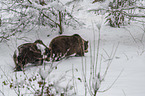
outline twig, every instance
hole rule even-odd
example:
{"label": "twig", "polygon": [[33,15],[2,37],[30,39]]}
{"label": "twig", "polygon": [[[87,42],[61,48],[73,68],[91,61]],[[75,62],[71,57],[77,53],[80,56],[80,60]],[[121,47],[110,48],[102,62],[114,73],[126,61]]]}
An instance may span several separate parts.
{"label": "twig", "polygon": [[9,8],[10,9],[0,9],[0,11],[6,10],[4,11],[10,11],[23,15],[23,16],[27,16],[27,15],[23,13],[13,9]]}
{"label": "twig", "polygon": [[[30,81],[28,80],[30,87],[36,92],[35,88],[32,87],[34,86],[32,86]],[[23,73],[27,79],[29,79],[25,72],[23,70]]]}
{"label": "twig", "polygon": [[131,33],[130,30],[127,29],[127,28],[123,28],[127,30],[133,39],[135,43],[137,43],[134,37]]}
{"label": "twig", "polygon": [[115,80],[110,86],[110,87],[102,91],[97,91],[100,92],[105,92],[109,90],[111,87],[112,89],[112,87],[116,82],[121,75],[124,70],[124,68],[119,74],[118,76]]}
{"label": "twig", "polygon": [[1,92],[3,96],[5,96],[3,92],[0,90],[0,94]]}
{"label": "twig", "polygon": [[[76,84],[75,79],[74,68],[74,64],[72,64],[72,75],[73,87],[74,85],[75,86],[75,84],[78,85]],[[76,90],[77,86],[76,88],[74,87],[74,89],[75,94],[77,90],[77,88]]]}
{"label": "twig", "polygon": [[119,44],[118,42],[118,44],[114,52],[115,53],[111,53],[113,54],[111,58],[112,58],[112,60],[108,62],[108,65],[103,76],[102,80],[100,81],[103,81],[104,80],[106,76],[110,66],[113,60],[113,58],[114,58],[118,48]]}
{"label": "twig", "polygon": [[[90,89],[89,87],[89,92],[90,94],[94,94],[90,91],[91,90],[91,86],[92,86],[91,82],[92,80],[92,76],[94,76],[94,71],[93,73],[94,67],[93,68],[94,65],[93,60],[92,51],[91,42],[90,44],[90,60],[91,58],[90,63],[90,74],[89,81],[89,85]],[[87,87],[88,87],[88,86],[87,85]]]}
{"label": "twig", "polygon": [[101,34],[101,31],[100,33],[101,28],[101,24],[99,25],[97,25],[99,32],[98,42],[97,47],[96,60],[96,61],[95,65],[96,63],[95,68],[95,78],[97,75],[97,73],[98,61],[100,48],[100,42],[101,36],[100,38]]}
{"label": "twig", "polygon": [[[91,96],[93,95],[93,92],[91,90],[91,84],[89,86],[87,83],[87,81],[84,68],[83,57],[82,60],[82,66],[83,78],[85,89],[86,92],[87,90],[86,90],[87,88],[89,92]],[[93,79],[89,80],[90,84],[92,80]],[[84,96],[86,96],[87,95],[85,91],[85,93],[86,95]],[[91,76],[90,78],[92,78]]]}
{"label": "twig", "polygon": [[124,91],[123,88],[122,90],[124,94],[124,96],[127,96]]}
{"label": "twig", "polygon": [[[9,83],[11,83],[11,82],[8,77],[5,73],[3,69],[0,67],[1,71],[3,72]],[[14,87],[13,89],[17,95],[19,95],[16,91]]]}

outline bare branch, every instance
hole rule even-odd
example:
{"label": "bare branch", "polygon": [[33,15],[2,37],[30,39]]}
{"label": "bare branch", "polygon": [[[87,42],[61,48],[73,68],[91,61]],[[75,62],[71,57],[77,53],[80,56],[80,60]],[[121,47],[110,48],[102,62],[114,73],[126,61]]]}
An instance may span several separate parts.
{"label": "bare branch", "polygon": [[123,69],[115,80],[111,85],[112,86],[108,86],[110,87],[102,91],[97,91],[100,92],[105,92],[109,90],[111,87],[112,89],[112,87],[116,82],[121,75],[123,71]]}
{"label": "bare branch", "polygon": [[9,8],[7,9],[0,9],[0,11],[4,11],[2,10],[6,11],[10,11],[20,14],[24,16],[28,16],[27,15],[23,13],[13,9]]}
{"label": "bare branch", "polygon": [[3,96],[5,96],[3,92],[0,90],[0,94],[1,92]]}

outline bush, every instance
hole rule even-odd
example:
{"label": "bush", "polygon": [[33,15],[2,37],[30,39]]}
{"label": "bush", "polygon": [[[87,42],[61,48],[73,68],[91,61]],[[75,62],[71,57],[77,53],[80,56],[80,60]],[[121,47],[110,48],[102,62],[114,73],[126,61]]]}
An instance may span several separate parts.
{"label": "bush", "polygon": [[113,0],[113,2],[110,2],[109,6],[110,10],[108,15],[106,17],[106,23],[108,21],[111,27],[120,27],[120,25],[124,25],[125,21],[125,19],[126,15],[125,15],[123,10],[122,9],[122,8],[133,5],[135,2],[134,0]]}
{"label": "bush", "polygon": [[52,31],[56,30],[55,31],[59,30],[59,34],[62,34],[64,30],[63,30],[65,25],[68,26],[76,27],[81,24],[74,18],[70,12],[71,8],[70,10],[66,8],[66,7],[62,2],[55,0],[51,0],[47,1],[41,0],[15,0],[11,0],[7,2],[3,2],[5,1],[0,2],[1,5],[1,2],[3,6],[1,7],[2,13],[7,14],[9,14],[9,16],[2,15],[4,16],[2,17],[0,17],[0,24],[1,28],[0,35],[0,41],[7,40],[12,36],[14,36],[18,33],[27,32],[31,30],[35,27],[41,26],[45,26],[51,29],[49,30]]}

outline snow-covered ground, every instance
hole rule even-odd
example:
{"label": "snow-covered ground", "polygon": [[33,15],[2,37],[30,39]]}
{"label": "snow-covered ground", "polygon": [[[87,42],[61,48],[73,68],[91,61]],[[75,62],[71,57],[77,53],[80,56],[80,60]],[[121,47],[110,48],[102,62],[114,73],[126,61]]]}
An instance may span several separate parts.
{"label": "snow-covered ground", "polygon": [[[65,86],[69,79],[73,77],[74,78],[75,86],[77,94],[74,96],[85,96],[85,90],[83,80],[81,83],[82,77],[82,59],[86,59],[86,68],[87,78],[89,78],[90,67],[91,53],[96,54],[99,31],[97,27],[98,23],[101,25],[100,34],[101,34],[100,39],[100,45],[99,56],[103,57],[101,66],[101,76],[107,67],[106,62],[112,59],[112,62],[110,66],[107,74],[104,81],[102,83],[99,91],[107,90],[113,83],[113,86],[108,90],[104,92],[99,92],[97,96],[145,96],[145,82],[144,84],[145,78],[145,66],[144,62],[145,54],[145,44],[144,31],[142,30],[143,26],[139,23],[134,22],[129,25],[119,28],[113,28],[101,22],[104,22],[104,17],[100,15],[96,16],[92,14],[88,14],[77,13],[78,17],[81,20],[86,23],[85,27],[82,27],[76,30],[69,28],[65,29],[63,34],[68,35],[76,34],[80,34],[84,39],[89,41],[89,52],[85,54],[85,57],[71,57],[67,59],[63,60],[59,62],[55,62],[54,65],[58,64],[57,68],[52,71],[50,75],[47,79],[51,82],[57,81],[64,73],[65,75],[65,80],[60,84]],[[4,85],[5,80],[6,81],[15,83],[19,82],[22,84],[24,83],[24,79],[26,76],[21,72],[14,72],[15,65],[12,58],[15,49],[21,44],[28,42],[33,42],[37,39],[41,39],[48,46],[51,40],[55,37],[59,35],[58,33],[54,32],[50,32],[47,27],[39,27],[27,33],[18,34],[14,37],[11,37],[10,41],[0,43],[0,56],[1,60],[0,65],[0,96],[4,95],[5,96],[17,96],[14,90],[18,90],[18,88],[9,88],[10,84],[8,85]],[[25,71],[28,77],[32,77],[36,75],[40,69],[44,70],[43,66],[26,66]],[[43,74],[45,77],[50,69],[49,68],[49,63],[45,65],[45,70]],[[117,48],[114,58],[109,58],[110,55],[115,52]],[[22,93],[27,93],[26,88],[25,90],[21,89]],[[19,41],[18,39],[19,37],[25,37]],[[47,35],[51,35],[48,38]],[[117,80],[114,84],[114,82],[117,78]],[[99,57],[99,62],[101,59]]]}

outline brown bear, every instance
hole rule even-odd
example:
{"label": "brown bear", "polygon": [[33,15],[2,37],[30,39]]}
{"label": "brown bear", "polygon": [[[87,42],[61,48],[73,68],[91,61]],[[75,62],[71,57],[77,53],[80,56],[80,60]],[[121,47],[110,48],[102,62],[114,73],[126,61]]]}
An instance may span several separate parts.
{"label": "brown bear", "polygon": [[33,43],[27,43],[23,44],[18,47],[18,52],[15,51],[13,57],[16,67],[16,71],[22,71],[25,64],[26,65],[28,63],[35,63],[35,65],[40,64],[44,63],[43,62],[43,57],[42,53],[40,49],[38,49],[37,44],[40,44],[46,47],[46,49],[48,49],[46,45],[40,40],[37,40]]}
{"label": "brown bear", "polygon": [[49,46],[50,52],[50,57],[51,57],[53,61],[57,61],[63,58],[64,57],[71,56],[69,55],[75,54],[77,56],[84,56],[84,53],[86,53],[88,48],[88,41],[86,41],[83,39],[82,39],[80,35],[76,34],[69,36],[64,35],[56,37],[51,41]]}

